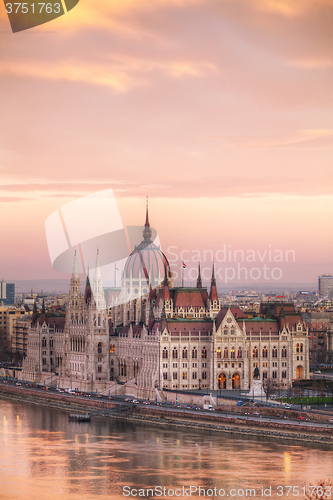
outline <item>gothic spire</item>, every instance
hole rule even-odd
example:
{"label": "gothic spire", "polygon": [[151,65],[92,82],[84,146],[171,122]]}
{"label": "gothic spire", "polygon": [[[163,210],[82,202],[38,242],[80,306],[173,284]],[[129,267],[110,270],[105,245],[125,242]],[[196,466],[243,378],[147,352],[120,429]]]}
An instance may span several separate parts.
{"label": "gothic spire", "polygon": [[198,269],[198,273],[197,284],[197,288],[202,288],[201,272],[200,268],[200,264],[199,262]]}
{"label": "gothic spire", "polygon": [[144,242],[148,243],[151,242],[152,232],[150,226],[149,220],[148,205],[148,197],[147,195],[146,202],[146,217],[145,224],[143,232]]}
{"label": "gothic spire", "polygon": [[217,295],[217,289],[215,275],[214,261],[213,260],[212,276],[211,280],[210,299],[212,301],[216,301],[218,300]]}
{"label": "gothic spire", "polygon": [[76,278],[78,277],[78,267],[77,263],[76,248],[74,254],[74,258],[73,269],[72,276]]}

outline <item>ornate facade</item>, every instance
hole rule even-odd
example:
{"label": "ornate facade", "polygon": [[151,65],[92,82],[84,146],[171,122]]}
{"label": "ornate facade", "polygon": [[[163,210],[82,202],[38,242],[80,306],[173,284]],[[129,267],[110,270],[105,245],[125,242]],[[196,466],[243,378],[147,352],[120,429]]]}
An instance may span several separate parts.
{"label": "ornate facade", "polygon": [[106,309],[98,258],[93,286],[87,277],[84,295],[82,291],[75,258],[65,322],[62,326],[52,325],[45,315],[34,319],[28,337],[28,355],[23,368],[32,381],[32,373],[56,374],[59,387],[113,393],[123,387],[121,392],[152,399],[162,389],[187,390],[229,390],[234,389],[251,390],[255,369],[262,380],[271,379],[281,387],[288,388],[294,379],[309,378],[309,350],[308,329],[292,303],[262,303],[258,315],[252,318],[237,307],[223,308],[218,298],[213,264],[210,289],[203,288],[199,266],[196,287],[174,287],[172,275],[167,258],[152,239],[147,209],[143,240],[128,257],[122,277],[121,290],[109,309]]}
{"label": "ornate facade", "polygon": [[[153,245],[150,238],[148,212],[147,212],[143,241],[128,258],[122,278],[122,292],[109,310],[109,314],[113,327],[110,338],[110,375],[112,380],[117,380],[137,389],[139,395],[147,394],[148,387],[152,395],[156,389],[193,390],[241,389],[246,391],[251,388],[255,369],[258,368],[261,380],[271,379],[284,389],[291,385],[293,379],[309,378],[309,353],[308,330],[300,314],[296,313],[292,303],[262,303],[258,317],[248,317],[239,307],[223,308],[218,298],[213,264],[210,291],[202,287],[200,265],[198,271],[197,286],[192,288],[173,287],[172,276],[167,259],[158,247]],[[159,284],[153,283],[156,275],[159,279]],[[165,278],[161,282],[162,272]]]}

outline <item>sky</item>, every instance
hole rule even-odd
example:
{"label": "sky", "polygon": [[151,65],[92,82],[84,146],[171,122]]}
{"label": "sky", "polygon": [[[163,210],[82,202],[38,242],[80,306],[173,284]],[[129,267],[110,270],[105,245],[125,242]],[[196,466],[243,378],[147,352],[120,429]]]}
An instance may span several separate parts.
{"label": "sky", "polygon": [[[150,220],[158,232],[162,248],[178,273],[184,260],[187,273],[201,261],[208,280],[213,256],[221,282],[237,282],[237,266],[241,258],[222,261],[224,249],[256,255],[255,261],[246,263],[248,274],[256,267],[246,282],[316,283],[318,275],[333,272],[332,192],[333,114],[332,110],[333,84],[333,0],[136,0],[80,0],[79,4],[65,15],[39,27],[13,34],[2,2],[0,6],[0,217],[1,223],[0,278],[7,280],[64,278],[64,274],[53,269],[46,240],[45,223],[48,216],[64,205],[83,196],[106,189],[113,189],[123,226],[144,224],[146,195],[149,199]],[[236,271],[235,280],[230,270],[226,281],[226,266]],[[265,279],[263,265],[271,267]]]}

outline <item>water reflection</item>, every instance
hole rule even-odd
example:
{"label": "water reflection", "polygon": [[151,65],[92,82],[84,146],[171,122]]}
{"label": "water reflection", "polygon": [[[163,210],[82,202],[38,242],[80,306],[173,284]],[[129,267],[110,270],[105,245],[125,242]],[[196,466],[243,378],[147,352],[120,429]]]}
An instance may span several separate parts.
{"label": "water reflection", "polygon": [[128,485],[134,488],[153,488],[158,485],[172,488],[195,485],[207,488],[225,489],[254,488],[258,491],[272,486],[272,498],[281,498],[276,495],[276,485],[295,485],[301,487],[307,482],[314,485],[317,480],[332,476],[333,451],[323,447],[250,439],[189,431],[168,430],[105,419],[96,419],[89,423],[68,422],[68,415],[63,412],[26,404],[17,404],[0,399],[0,444],[2,453],[0,457],[1,497],[16,500],[31,499],[76,500],[125,498],[122,493],[123,486]]}

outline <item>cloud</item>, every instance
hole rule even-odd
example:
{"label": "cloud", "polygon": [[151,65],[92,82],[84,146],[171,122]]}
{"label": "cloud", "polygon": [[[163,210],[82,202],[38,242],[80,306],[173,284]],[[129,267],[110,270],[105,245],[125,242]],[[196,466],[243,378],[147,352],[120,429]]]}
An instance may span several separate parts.
{"label": "cloud", "polygon": [[4,203],[21,202],[27,202],[34,201],[34,199],[33,198],[15,197],[8,196],[6,197],[0,196],[0,203]]}

